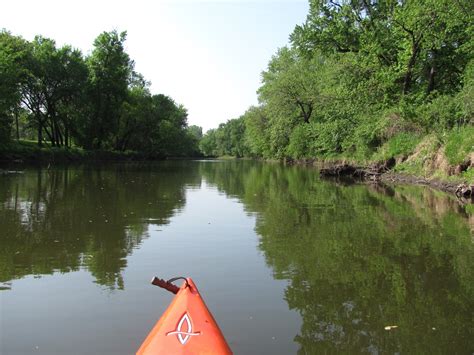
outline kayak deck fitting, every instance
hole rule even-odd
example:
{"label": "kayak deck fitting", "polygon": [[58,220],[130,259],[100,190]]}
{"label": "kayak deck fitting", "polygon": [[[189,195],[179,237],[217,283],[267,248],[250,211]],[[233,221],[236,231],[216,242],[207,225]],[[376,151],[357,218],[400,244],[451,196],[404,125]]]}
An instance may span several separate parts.
{"label": "kayak deck fitting", "polygon": [[[167,309],[155,325],[142,344],[136,354],[138,355],[175,354],[233,354],[216,322],[204,302],[196,286],[191,278],[178,277],[166,281],[155,277],[152,281],[152,284],[166,289],[176,295]],[[182,278],[184,281],[181,287],[175,286],[172,282]]]}

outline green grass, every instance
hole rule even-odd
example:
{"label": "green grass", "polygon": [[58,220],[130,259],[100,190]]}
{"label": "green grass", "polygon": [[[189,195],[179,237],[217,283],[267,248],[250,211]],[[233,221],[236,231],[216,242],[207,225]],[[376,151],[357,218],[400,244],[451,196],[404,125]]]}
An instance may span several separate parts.
{"label": "green grass", "polygon": [[446,140],[445,154],[448,160],[451,165],[455,165],[462,164],[468,157],[468,155],[474,152],[474,126],[465,126],[465,127],[458,129],[453,130],[446,135],[445,142]]}
{"label": "green grass", "polygon": [[474,168],[470,167],[468,169],[461,174],[462,178],[473,184],[474,184]]}
{"label": "green grass", "polygon": [[373,156],[371,160],[380,161],[403,156],[407,156],[412,153],[420,142],[421,138],[418,134],[405,132],[401,132],[390,139],[381,146]]}
{"label": "green grass", "polygon": [[469,214],[474,216],[474,204],[469,204],[465,205],[465,211]]}

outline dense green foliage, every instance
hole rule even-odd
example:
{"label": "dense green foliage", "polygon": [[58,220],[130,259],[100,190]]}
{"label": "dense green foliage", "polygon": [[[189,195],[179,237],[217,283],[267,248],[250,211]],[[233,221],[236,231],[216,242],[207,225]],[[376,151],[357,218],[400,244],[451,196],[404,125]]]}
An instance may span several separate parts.
{"label": "dense green foliage", "polygon": [[203,152],[209,155],[242,153],[267,158],[349,157],[357,160],[382,159],[389,155],[394,157],[411,153],[426,134],[435,133],[444,145],[451,129],[463,130],[474,124],[474,24],[474,4],[467,0],[454,1],[446,0],[398,1],[310,0],[310,10],[305,23],[296,27],[290,37],[291,45],[278,50],[262,74],[262,84],[258,92],[260,105],[249,109],[239,120],[245,124],[245,130],[238,149],[230,139],[223,142],[216,138],[234,129],[227,127],[233,120],[204,136]]}
{"label": "dense green foliage", "polygon": [[92,150],[138,151],[152,157],[181,156],[197,155],[199,135],[195,129],[187,129],[187,110],[167,96],[150,94],[148,82],[134,70],[134,63],[124,49],[126,32],[103,32],[94,40],[94,48],[89,56],[84,57],[81,52],[69,46],[57,47],[54,40],[37,36],[31,43],[4,30],[0,34],[0,145],[6,145],[11,138],[36,139],[40,146],[47,142],[53,147],[66,147],[77,146]]}
{"label": "dense green foliage", "polygon": [[220,124],[218,128],[209,130],[202,138],[200,142],[200,148],[202,153],[207,156],[223,156],[227,155],[231,156],[240,157],[247,155],[248,151],[244,140],[245,126],[243,118],[229,120],[225,123]]}

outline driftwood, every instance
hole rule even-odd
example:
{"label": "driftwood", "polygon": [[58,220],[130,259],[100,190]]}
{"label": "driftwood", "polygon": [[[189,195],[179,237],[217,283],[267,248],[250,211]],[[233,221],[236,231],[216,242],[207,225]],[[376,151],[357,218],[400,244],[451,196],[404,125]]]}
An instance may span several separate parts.
{"label": "driftwood", "polygon": [[474,197],[474,185],[471,185],[461,184],[457,186],[455,193],[458,198],[463,198]]}
{"label": "driftwood", "polygon": [[374,180],[378,180],[382,174],[388,171],[393,167],[395,163],[395,159],[389,159],[389,160],[379,163],[372,164],[367,167],[358,166],[346,164],[337,164],[333,166],[320,169],[320,175],[323,177],[350,177],[367,179]]}

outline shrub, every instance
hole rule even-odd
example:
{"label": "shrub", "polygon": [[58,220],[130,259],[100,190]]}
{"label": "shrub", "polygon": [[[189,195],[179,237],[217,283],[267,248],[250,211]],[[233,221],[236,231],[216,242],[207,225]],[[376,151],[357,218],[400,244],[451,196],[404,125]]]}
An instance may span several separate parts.
{"label": "shrub", "polygon": [[452,129],[453,127],[461,125],[465,123],[464,117],[462,114],[458,101],[454,97],[447,95],[443,95],[437,97],[430,102],[419,107],[417,113],[421,124],[425,127],[430,128],[434,128],[440,131],[447,129]]}
{"label": "shrub", "polygon": [[309,143],[313,140],[318,138],[312,136],[313,130],[309,129],[306,124],[302,124],[295,127],[291,133],[287,150],[287,154],[291,157],[297,159],[303,158],[309,156]]}

